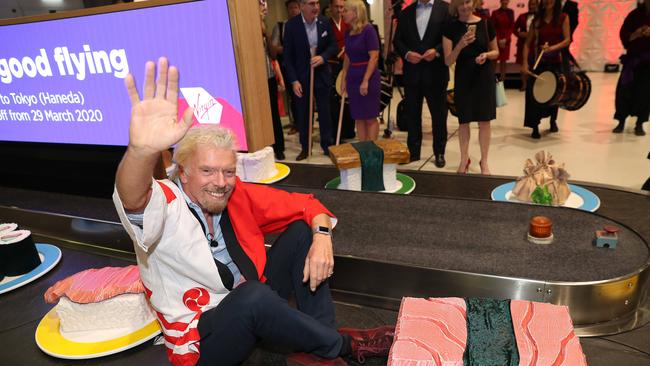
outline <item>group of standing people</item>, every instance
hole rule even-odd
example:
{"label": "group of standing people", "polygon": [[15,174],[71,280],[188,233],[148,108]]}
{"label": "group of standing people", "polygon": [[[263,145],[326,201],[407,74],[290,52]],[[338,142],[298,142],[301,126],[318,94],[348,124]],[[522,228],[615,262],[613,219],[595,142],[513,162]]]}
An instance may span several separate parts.
{"label": "group of standing people", "polygon": [[[499,50],[500,72],[500,79],[504,80],[506,63],[510,56],[510,44],[513,33],[517,38],[517,63],[521,65],[521,76],[522,86],[520,90],[526,90],[524,126],[532,128],[531,138],[540,139],[539,126],[541,119],[550,117],[550,132],[554,133],[559,131],[557,123],[558,107],[546,104],[538,103],[533,96],[533,87],[528,82],[531,76],[547,71],[551,71],[556,73],[569,72],[568,68],[569,62],[576,62],[568,51],[574,32],[578,25],[578,6],[576,2],[571,0],[528,0],[528,12],[521,14],[515,21],[513,9],[508,8],[509,0],[500,0],[500,8],[492,13],[491,19],[496,29]],[[535,65],[539,56],[541,61]],[[537,67],[532,71],[533,66]]]}
{"label": "group of standing people", "polygon": [[486,18],[475,14],[478,2],[474,0],[452,0],[449,4],[440,0],[419,0],[402,11],[399,17],[394,42],[395,49],[404,60],[405,117],[408,122],[408,133],[407,142],[412,162],[420,159],[422,140],[422,122],[421,115],[423,100],[425,98],[432,118],[434,164],[440,168],[446,166],[445,153],[447,137],[447,114],[446,94],[449,77],[448,65],[456,64],[454,86],[454,95],[460,124],[459,133],[461,156],[458,173],[466,173],[470,164],[469,154],[470,122],[479,122],[479,141],[481,148],[480,168],[483,174],[489,174],[488,157],[490,134],[490,121],[496,118],[496,100],[494,70],[492,61],[499,57],[494,27]]}
{"label": "group of standing people", "polygon": [[[300,135],[301,151],[295,159],[299,161],[307,158],[310,150],[310,113],[315,105],[318,112],[318,119],[320,134],[320,145],[324,154],[329,155],[329,146],[335,143],[337,132],[333,120],[337,114],[332,110],[331,99],[334,76],[331,68],[340,69],[345,78],[341,89],[347,93],[349,100],[349,114],[356,122],[357,132],[360,140],[375,140],[378,135],[380,80],[378,68],[379,41],[378,34],[369,23],[365,5],[361,0],[333,0],[330,4],[333,16],[331,20],[320,15],[320,4],[318,0],[290,0],[285,2],[290,17],[276,33],[275,29],[266,54],[272,59],[281,57],[284,81],[289,91],[293,118]],[[281,145],[278,140],[283,138],[281,124],[273,122],[276,141],[274,146]],[[347,122],[343,137],[355,137]],[[285,158],[276,148],[276,158]],[[277,103],[272,94],[271,103]]]}
{"label": "group of standing people", "polygon": [[[500,8],[491,13],[482,8],[481,0],[419,0],[401,10],[394,38],[394,49],[403,60],[404,114],[408,129],[407,143],[411,161],[420,160],[422,141],[422,107],[425,98],[432,118],[434,164],[440,168],[446,166],[447,114],[446,90],[449,79],[448,65],[456,64],[454,86],[455,102],[459,120],[460,159],[458,173],[466,173],[471,163],[469,156],[470,122],[479,122],[480,167],[482,174],[490,174],[488,155],[491,136],[490,121],[496,119],[495,64],[499,60],[498,74],[503,81],[513,33],[517,38],[517,61],[521,66],[522,89],[526,91],[524,126],[532,128],[531,138],[541,139],[539,125],[542,119],[550,118],[550,132],[558,132],[558,107],[539,103],[534,99],[531,76],[545,71],[566,72],[568,63],[576,61],[567,50],[578,23],[578,5],[573,0],[529,0],[529,11],[516,18],[508,0],[500,0]],[[350,105],[345,107],[342,130],[344,139],[355,137],[349,120],[355,120],[359,140],[375,140],[379,135],[378,117],[380,112],[379,37],[368,20],[365,4],[359,0],[334,0],[330,2],[331,20],[320,16],[320,5],[318,0],[290,0],[285,3],[291,17],[284,25],[282,36],[273,38],[281,41],[282,45],[275,55],[282,60],[284,78],[291,97],[294,120],[300,132],[301,151],[296,160],[305,159],[308,154],[310,73],[313,68],[313,98],[318,111],[321,147],[325,155],[336,139],[337,108],[332,109],[332,87],[337,69],[343,75],[342,94],[347,93]],[[617,89],[617,113],[615,117],[620,122],[614,132],[622,131],[626,115],[641,115],[636,130],[641,135],[647,107],[639,107],[638,96],[629,82],[644,77],[645,57],[648,28],[631,28],[644,25],[643,15],[636,15],[621,31],[621,38],[628,51],[624,75],[630,76],[634,69],[639,77],[622,78]],[[281,134],[276,133],[276,145],[280,145]],[[281,125],[274,122],[274,127],[281,130]]]}
{"label": "group of standing people", "polygon": [[[529,11],[515,20],[513,9],[508,8],[509,0],[500,0],[500,7],[491,14],[484,8],[482,0],[452,0],[448,3],[437,0],[419,0],[402,11],[399,18],[394,43],[396,51],[404,60],[405,117],[408,122],[408,136],[407,141],[412,161],[420,159],[422,136],[421,107],[425,97],[432,117],[434,164],[439,167],[444,167],[446,163],[444,156],[447,137],[447,117],[446,92],[449,76],[447,67],[456,64],[454,76],[454,100],[459,120],[459,139],[461,155],[458,172],[466,173],[471,163],[468,152],[470,136],[469,122],[478,122],[481,159],[479,163],[482,174],[489,174],[488,157],[491,136],[490,121],[496,119],[496,81],[494,73],[495,63],[498,59],[500,80],[504,80],[506,63],[510,55],[510,46],[513,33],[519,38],[517,57],[522,66],[522,80],[525,86],[529,73],[550,70],[560,72],[561,64],[574,59],[567,51],[573,32],[578,24],[578,7],[576,1],[569,0],[529,0]],[[551,132],[557,132],[557,107],[537,103],[532,95],[530,84],[526,89],[526,108],[524,125],[533,129],[531,137],[540,138],[538,126],[542,118],[551,117]],[[542,53],[541,61],[535,70],[531,70],[532,60]]]}

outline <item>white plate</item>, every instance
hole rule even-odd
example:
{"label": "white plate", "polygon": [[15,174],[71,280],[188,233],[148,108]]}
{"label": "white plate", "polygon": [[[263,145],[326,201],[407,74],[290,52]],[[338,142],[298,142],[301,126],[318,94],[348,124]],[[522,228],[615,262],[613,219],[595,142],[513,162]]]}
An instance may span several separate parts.
{"label": "white plate", "polygon": [[[569,184],[569,186],[571,193],[566,202],[561,206],[565,207],[574,208],[586,211],[595,212],[600,206],[600,199],[592,192],[577,185]],[[491,199],[497,201],[502,201],[529,204],[535,204],[533,203],[520,201],[513,197],[512,190],[515,186],[515,182],[511,182],[500,185],[491,192]]]}
{"label": "white plate", "polygon": [[[416,184],[413,178],[397,171],[396,176],[397,184],[395,190],[387,191],[381,191],[381,193],[410,194],[415,188]],[[341,181],[340,175],[327,182],[325,186],[326,189],[340,189]]]}

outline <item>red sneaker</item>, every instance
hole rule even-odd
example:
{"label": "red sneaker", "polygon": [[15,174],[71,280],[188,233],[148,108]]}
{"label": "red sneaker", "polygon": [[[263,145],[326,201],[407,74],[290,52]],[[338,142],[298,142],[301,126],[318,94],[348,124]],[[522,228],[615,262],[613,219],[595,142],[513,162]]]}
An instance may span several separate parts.
{"label": "red sneaker", "polygon": [[365,357],[381,357],[388,356],[393,340],[395,332],[395,326],[383,326],[378,328],[368,329],[340,328],[338,332],[342,334],[346,334],[351,337],[352,341],[351,345],[352,351],[352,355],[360,363],[365,362]]}
{"label": "red sneaker", "polygon": [[342,358],[338,357],[334,359],[326,359],[307,353],[294,353],[287,356],[286,361],[287,366],[348,366],[347,362],[345,362]]}

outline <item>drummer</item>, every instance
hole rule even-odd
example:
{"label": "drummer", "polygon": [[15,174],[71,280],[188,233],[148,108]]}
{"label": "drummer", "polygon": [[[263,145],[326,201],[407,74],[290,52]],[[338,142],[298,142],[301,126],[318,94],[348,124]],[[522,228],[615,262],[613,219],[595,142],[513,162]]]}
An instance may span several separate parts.
{"label": "drummer", "polygon": [[[567,15],[561,12],[561,0],[541,0],[537,14],[529,31],[524,45],[522,61],[522,72],[534,77],[545,71],[561,72],[562,56],[560,51],[568,47],[571,41],[569,21]],[[539,103],[533,97],[533,86],[536,81],[529,83],[526,90],[524,126],[532,128],[531,138],[536,139],[541,138],[538,126],[542,118],[550,117],[550,132],[559,132],[557,124],[558,107]],[[532,51],[535,59],[539,61],[536,68],[530,69],[527,60]]]}

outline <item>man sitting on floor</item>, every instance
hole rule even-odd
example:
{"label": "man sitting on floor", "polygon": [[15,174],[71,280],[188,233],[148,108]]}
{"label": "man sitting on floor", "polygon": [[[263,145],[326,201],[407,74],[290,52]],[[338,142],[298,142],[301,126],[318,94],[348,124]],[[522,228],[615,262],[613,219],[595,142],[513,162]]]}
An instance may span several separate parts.
{"label": "man sitting on floor", "polygon": [[[141,101],[132,75],[127,75],[126,84],[132,107],[128,148],[118,168],[113,199],[123,225],[133,240],[141,276],[147,295],[163,329],[167,354],[173,365],[234,365],[245,361],[259,341],[343,363],[338,357],[350,355],[361,359],[365,356],[386,355],[392,342],[393,327],[383,327],[370,330],[335,329],[335,314],[328,283],[334,265],[331,232],[333,215],[311,195],[286,192],[259,185],[242,183],[236,176],[236,153],[233,136],[225,129],[209,126],[191,128],[192,111],[189,107],[181,121],[177,121],[178,70],[161,57],[155,82],[155,63],[147,62],[145,73],[144,97]],[[171,180],[152,180],[154,167],[161,153],[175,144],[176,171]],[[264,244],[264,233],[283,232],[267,254]],[[298,308],[291,308],[286,300],[293,294]]]}

